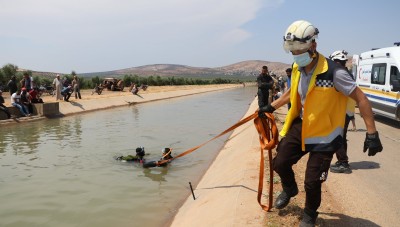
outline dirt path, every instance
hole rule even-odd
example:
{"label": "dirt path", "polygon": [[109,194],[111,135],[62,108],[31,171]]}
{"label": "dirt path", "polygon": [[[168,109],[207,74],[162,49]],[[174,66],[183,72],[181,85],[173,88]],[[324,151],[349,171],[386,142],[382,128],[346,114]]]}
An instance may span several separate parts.
{"label": "dirt path", "polygon": [[362,152],[365,135],[365,126],[361,118],[357,113],[356,118],[357,131],[348,133],[349,146],[348,153],[350,164],[352,170],[351,174],[330,174],[330,181],[327,185],[329,190],[337,203],[343,210],[341,217],[343,224],[349,224],[346,226],[399,226],[400,220],[400,172],[398,169],[400,161],[399,149],[400,145],[400,132],[398,123],[378,116],[376,118],[376,125],[384,148],[383,152],[371,157]]}
{"label": "dirt path", "polygon": [[[383,152],[371,157],[362,152],[363,144],[365,137],[365,126],[361,117],[357,113],[356,118],[356,124],[359,129],[355,132],[348,132],[348,140],[350,165],[352,170],[352,174],[345,174],[329,173],[328,181],[323,184],[323,196],[321,206],[319,210],[320,214],[317,222],[317,226],[364,226],[370,227],[381,226],[399,226],[400,220],[400,171],[398,171],[398,164],[400,161],[400,156],[398,153],[400,145],[400,136],[398,122],[393,121],[377,116],[376,119],[376,124],[384,148]],[[303,183],[307,157],[303,157],[295,167],[296,178],[299,185],[300,193],[291,202],[288,207],[280,211],[274,210],[266,216],[267,222],[267,226],[297,226],[301,217],[305,199],[305,195]],[[280,109],[276,114],[282,119],[284,119],[284,111]],[[332,163],[336,162],[335,156]],[[275,191],[279,190],[278,184]]]}

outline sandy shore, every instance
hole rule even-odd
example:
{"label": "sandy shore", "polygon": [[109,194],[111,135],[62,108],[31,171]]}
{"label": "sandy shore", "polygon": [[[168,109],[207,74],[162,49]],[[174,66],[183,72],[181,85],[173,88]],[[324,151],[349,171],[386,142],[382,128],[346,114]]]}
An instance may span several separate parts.
{"label": "sandy shore", "polygon": [[[177,86],[151,86],[145,91],[139,91],[138,95],[134,95],[126,89],[122,92],[116,91],[108,91],[104,90],[101,95],[95,94],[92,95],[92,90],[82,90],[81,93],[82,99],[75,99],[74,93],[68,101],[70,102],[55,100],[55,96],[45,95],[41,97],[45,103],[54,102],[59,102],[59,107],[61,115],[68,115],[92,111],[120,106],[149,102],[159,100],[185,96],[231,88],[243,86],[236,84],[225,84],[223,85],[199,85]],[[24,117],[19,119],[18,121],[6,120],[10,123],[41,119],[41,118],[33,116],[34,117]],[[3,96],[5,100],[5,105],[10,106],[10,94],[4,91]]]}

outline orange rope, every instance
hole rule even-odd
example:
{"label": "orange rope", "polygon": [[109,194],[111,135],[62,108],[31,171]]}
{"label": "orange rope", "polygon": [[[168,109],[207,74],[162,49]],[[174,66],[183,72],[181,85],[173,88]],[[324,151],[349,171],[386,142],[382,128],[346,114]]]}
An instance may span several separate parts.
{"label": "orange rope", "polygon": [[[272,208],[273,194],[273,178],[272,155],[272,149],[274,149],[278,143],[278,139],[279,137],[278,132],[273,114],[269,113],[265,113],[266,118],[255,118],[254,121],[255,126],[259,134],[260,150],[260,161],[259,182],[257,200],[263,210],[268,211]],[[264,169],[264,150],[268,150],[269,166],[269,170],[270,174],[269,179],[269,199],[268,206],[261,204],[261,197],[263,189]]]}
{"label": "orange rope", "polygon": [[[173,160],[191,153],[196,150],[208,143],[220,137],[244,124],[254,119],[254,123],[257,130],[259,134],[260,150],[260,159],[259,182],[257,200],[264,211],[270,211],[272,206],[273,194],[273,179],[272,156],[272,149],[274,149],[278,143],[278,132],[273,114],[269,113],[265,113],[265,117],[260,118],[258,115],[258,109],[256,112],[240,121],[219,134],[211,139],[195,147],[189,149],[171,159],[158,161],[155,165],[159,166],[165,163],[170,162]],[[263,189],[264,169],[264,150],[268,150],[269,165],[270,173],[269,198],[269,202],[268,206],[261,204],[261,197]]]}

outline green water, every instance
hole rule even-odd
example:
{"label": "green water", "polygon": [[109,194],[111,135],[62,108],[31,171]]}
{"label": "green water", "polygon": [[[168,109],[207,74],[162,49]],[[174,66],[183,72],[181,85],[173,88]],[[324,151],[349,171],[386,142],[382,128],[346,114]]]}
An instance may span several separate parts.
{"label": "green water", "polygon": [[146,160],[155,160],[161,158],[161,150],[164,146],[173,148],[173,155],[180,153],[211,138],[238,121],[247,110],[256,92],[255,87],[241,88],[161,101],[61,118],[7,126],[2,126],[0,133],[0,226],[38,226],[42,227],[85,226],[107,227],[112,226],[161,226],[173,217],[182,201],[190,194],[188,181],[195,185],[222,147],[227,137],[219,139],[191,154],[176,160],[165,168],[142,169],[138,163],[125,163],[114,160],[113,156],[133,154],[136,147],[144,146],[147,154]]}

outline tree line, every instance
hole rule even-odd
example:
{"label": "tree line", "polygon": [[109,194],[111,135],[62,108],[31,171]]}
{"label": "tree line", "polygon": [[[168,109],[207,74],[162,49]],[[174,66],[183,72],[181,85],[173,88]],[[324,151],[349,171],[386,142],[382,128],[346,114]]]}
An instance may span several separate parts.
{"label": "tree line", "polygon": [[[179,77],[163,77],[155,75],[153,76],[141,76],[129,74],[125,74],[122,79],[125,85],[126,86],[130,86],[133,82],[139,86],[143,84],[151,86],[183,85],[199,85],[220,84],[224,84],[241,83],[242,81],[238,79],[224,78],[207,78],[207,79]],[[18,66],[11,64],[5,64],[0,70],[0,90],[8,90],[7,84],[11,77],[15,76],[17,82],[21,81],[23,77],[24,72],[19,70]],[[74,75],[78,76],[81,89],[92,89],[97,85],[102,84],[103,78],[97,76],[90,78],[86,78],[80,77],[74,70],[69,74],[60,74],[62,79],[72,81]],[[44,86],[52,86],[54,78],[48,76],[42,75],[34,75],[33,78],[34,83],[37,87]],[[26,71],[31,77],[33,74],[33,72],[29,70]]]}

